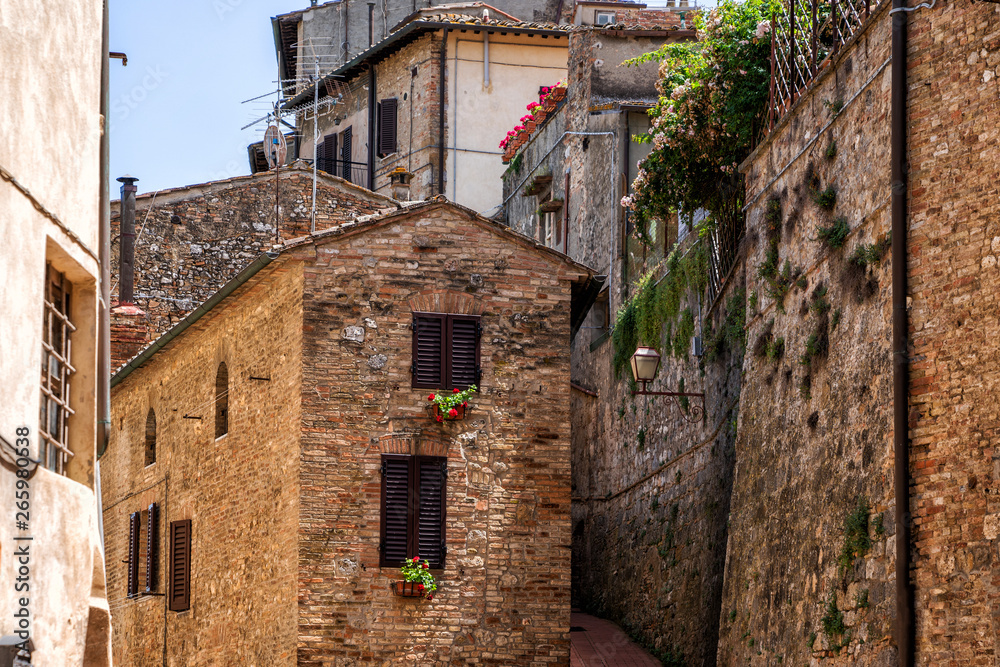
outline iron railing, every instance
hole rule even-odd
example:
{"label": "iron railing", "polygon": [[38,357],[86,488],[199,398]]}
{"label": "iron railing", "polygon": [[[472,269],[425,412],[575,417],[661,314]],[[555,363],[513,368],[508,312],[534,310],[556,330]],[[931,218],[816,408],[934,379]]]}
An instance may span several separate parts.
{"label": "iron railing", "polygon": [[345,180],[368,189],[370,189],[368,166],[366,163],[353,162],[337,159],[333,159],[317,158],[317,168],[322,171],[335,176],[341,177]]}
{"label": "iron railing", "polygon": [[708,269],[707,302],[711,309],[724,288],[726,280],[737,259],[745,229],[745,216],[739,211],[732,215],[721,216],[716,225],[711,229],[710,236]]}
{"label": "iron railing", "polygon": [[863,26],[871,14],[871,0],[783,0],[782,8],[772,15],[771,76],[768,116],[769,130],[790,109],[802,92],[828,64],[830,60]]}

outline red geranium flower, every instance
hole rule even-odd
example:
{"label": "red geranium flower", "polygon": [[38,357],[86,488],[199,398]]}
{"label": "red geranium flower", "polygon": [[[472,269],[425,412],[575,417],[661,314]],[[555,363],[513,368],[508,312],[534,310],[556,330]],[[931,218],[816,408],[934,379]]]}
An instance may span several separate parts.
{"label": "red geranium flower", "polygon": [[435,399],[435,395],[434,394],[430,394],[428,397],[429,402],[430,401],[432,401]]}
{"label": "red geranium flower", "polygon": [[453,418],[457,417],[458,413],[458,412],[455,408],[451,408],[448,412],[448,415]]}
{"label": "red geranium flower", "polygon": [[467,401],[466,401],[462,403],[462,408],[467,407]]}
{"label": "red geranium flower", "polygon": [[442,418],[439,414],[436,418],[437,421],[440,422],[442,421]]}
{"label": "red geranium flower", "polygon": [[417,587],[418,591],[423,591],[424,589],[424,585],[419,583]]}
{"label": "red geranium flower", "polygon": [[427,600],[433,600],[433,594],[428,594],[426,597]]}
{"label": "red geranium flower", "polygon": [[423,569],[429,569],[429,567],[428,563],[425,562],[423,566]]}
{"label": "red geranium flower", "polygon": [[453,393],[459,393],[459,390],[456,388],[454,388],[453,391]]}

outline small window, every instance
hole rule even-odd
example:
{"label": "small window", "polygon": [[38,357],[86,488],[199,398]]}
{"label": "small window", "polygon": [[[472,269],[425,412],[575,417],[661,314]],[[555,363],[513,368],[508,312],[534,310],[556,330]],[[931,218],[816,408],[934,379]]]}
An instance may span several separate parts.
{"label": "small window", "polygon": [[228,372],[226,364],[224,362],[219,365],[217,373],[215,389],[215,435],[216,439],[220,438],[228,433]]}
{"label": "small window", "polygon": [[604,25],[611,25],[615,23],[615,13],[608,11],[595,11],[595,24],[599,26]]}
{"label": "small window", "polygon": [[606,288],[599,294],[592,307],[588,316],[588,323],[585,325],[591,329],[591,342],[592,344],[607,334],[610,328],[610,315],[609,292]]}
{"label": "small window", "polygon": [[153,465],[156,461],[156,419],[154,410],[151,407],[147,416],[145,431],[145,466]]}
{"label": "small window", "polygon": [[412,364],[412,388],[450,389],[455,388],[464,389],[473,384],[478,385],[481,377],[480,358],[481,325],[479,316],[432,313],[413,313]]}
{"label": "small window", "polygon": [[354,182],[352,181],[353,133],[352,127],[348,127],[341,133],[340,148],[342,167],[342,173],[340,174],[347,182]]}
{"label": "small window", "polygon": [[380,566],[385,567],[400,567],[406,558],[417,557],[428,560],[431,568],[443,568],[446,549],[445,517],[447,458],[398,455],[382,455],[382,465]]}
{"label": "small window", "polygon": [[76,371],[71,363],[73,333],[76,329],[70,318],[72,288],[65,276],[48,265],[46,271],[42,341],[43,345],[41,375],[40,426],[41,451],[40,456],[42,465],[59,474],[65,474],[67,464],[73,455],[68,446],[68,423],[73,412],[69,405],[70,399],[70,377]]}
{"label": "small window", "polygon": [[127,597],[135,597],[139,595],[140,582],[144,582],[144,594],[154,594],[158,585],[158,544],[159,540],[158,525],[158,505],[152,502],[147,509],[131,514],[129,524],[129,544],[127,590]]}
{"label": "small window", "polygon": [[190,608],[191,600],[191,584],[190,580],[192,540],[191,519],[170,522],[170,590],[168,596],[169,610],[174,611],[185,611]]}
{"label": "small window", "polygon": [[378,153],[381,157],[397,152],[397,114],[398,102],[396,98],[383,99],[378,107],[379,125]]}

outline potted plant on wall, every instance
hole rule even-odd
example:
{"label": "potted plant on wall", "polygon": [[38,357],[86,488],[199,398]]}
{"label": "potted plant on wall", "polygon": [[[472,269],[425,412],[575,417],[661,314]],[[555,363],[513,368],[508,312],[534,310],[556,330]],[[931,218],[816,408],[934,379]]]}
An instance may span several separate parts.
{"label": "potted plant on wall", "polygon": [[435,578],[429,568],[429,562],[425,559],[422,564],[418,556],[411,559],[407,558],[401,568],[402,580],[391,582],[392,589],[395,595],[405,597],[424,597],[428,600],[432,600],[437,587]]}
{"label": "potted plant on wall", "polygon": [[436,421],[441,422],[447,420],[451,421],[456,420],[460,420],[464,418],[469,399],[473,393],[477,390],[476,385],[470,385],[470,387],[461,391],[455,387],[450,394],[445,393],[433,394],[428,395],[428,399],[434,406]]}

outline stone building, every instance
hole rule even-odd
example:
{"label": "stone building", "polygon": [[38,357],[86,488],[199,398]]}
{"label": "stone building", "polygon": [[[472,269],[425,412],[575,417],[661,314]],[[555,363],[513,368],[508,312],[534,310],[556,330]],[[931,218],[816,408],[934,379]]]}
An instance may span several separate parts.
{"label": "stone building", "polygon": [[[277,185],[273,171],[149,193],[135,197],[134,253],[131,261],[134,288],[130,304],[120,303],[121,243],[121,199],[112,203],[112,301],[117,304],[112,313],[112,368],[117,368],[190,313],[238,273],[253,258],[288,239],[309,234],[312,224],[312,172],[298,161],[280,173]],[[320,171],[317,176],[315,228],[321,231],[365,215],[396,208],[395,201]],[[275,195],[276,185],[280,202],[276,224]]]}
{"label": "stone building", "polygon": [[[290,242],[261,257],[113,377],[115,437],[105,461],[105,526],[117,661],[133,665],[238,663],[288,665],[568,664],[570,596],[570,339],[594,290],[590,270],[461,206],[433,200],[358,220]],[[440,587],[433,601],[394,596],[389,584],[400,577],[396,561],[414,552],[435,562]],[[428,394],[478,384],[463,420],[436,422],[428,407]],[[419,505],[398,496],[399,489],[420,496]]]}
{"label": "stone building", "polygon": [[492,16],[486,19],[458,14],[416,15],[379,42],[324,77],[319,86],[318,130],[313,108],[317,93],[313,85],[303,89],[284,106],[295,114],[299,143],[298,155],[312,160],[314,145],[320,167],[396,199],[420,200],[439,194],[482,213],[496,207],[501,201],[499,141],[524,113],[524,101],[536,96],[540,87],[552,85],[566,76],[568,26],[545,23],[521,22]]}
{"label": "stone building", "polygon": [[107,376],[100,373],[99,330],[104,315],[100,296],[107,183],[101,179],[107,144],[102,135],[103,79],[108,67],[107,44],[101,42],[107,19],[100,2],[77,0],[45,5],[15,0],[3,4],[0,26],[0,53],[5,73],[0,82],[0,138],[7,147],[0,156],[0,235],[4,246],[0,261],[0,396],[0,497],[6,512],[0,524],[0,662],[11,665],[13,643],[24,649],[17,664],[110,666],[111,626],[106,594],[99,511],[98,451],[103,449],[99,395],[107,396]]}

